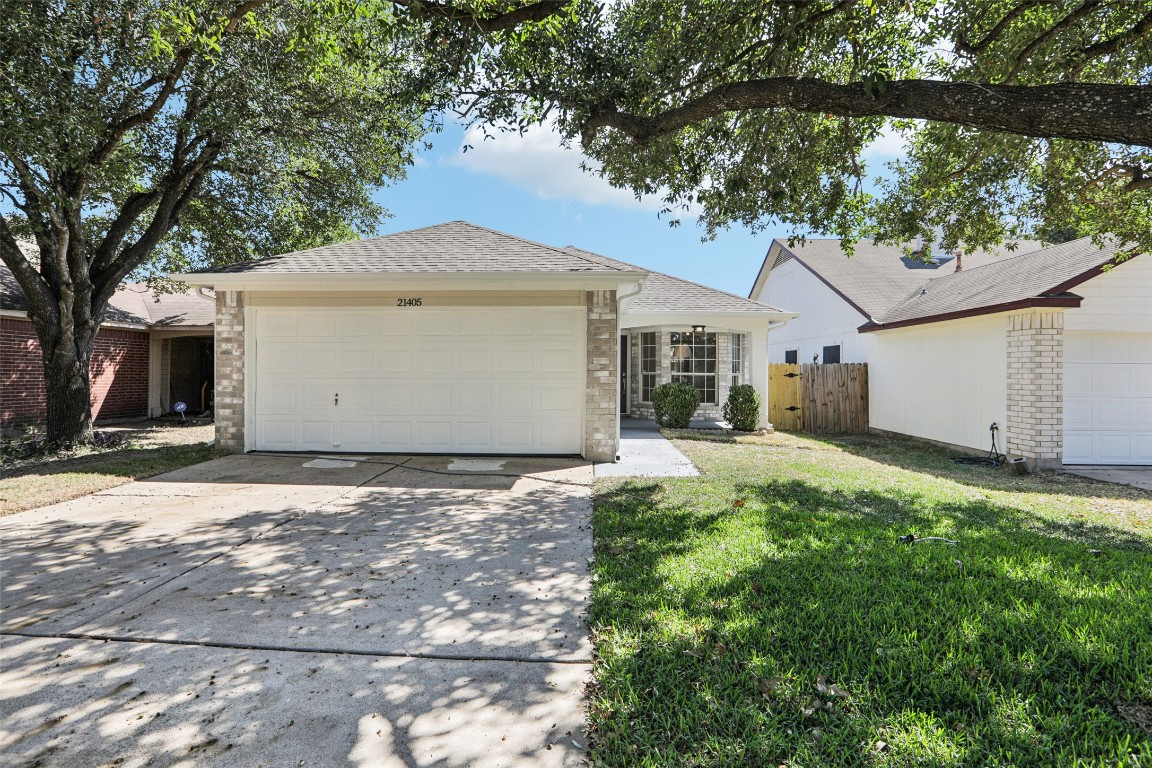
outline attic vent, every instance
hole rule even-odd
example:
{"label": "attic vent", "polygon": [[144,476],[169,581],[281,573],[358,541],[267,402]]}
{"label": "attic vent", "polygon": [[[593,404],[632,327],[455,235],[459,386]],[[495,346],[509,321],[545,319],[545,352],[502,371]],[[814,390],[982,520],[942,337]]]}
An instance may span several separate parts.
{"label": "attic vent", "polygon": [[773,271],[774,270],[786,262],[792,260],[793,256],[790,252],[781,248],[772,266]]}

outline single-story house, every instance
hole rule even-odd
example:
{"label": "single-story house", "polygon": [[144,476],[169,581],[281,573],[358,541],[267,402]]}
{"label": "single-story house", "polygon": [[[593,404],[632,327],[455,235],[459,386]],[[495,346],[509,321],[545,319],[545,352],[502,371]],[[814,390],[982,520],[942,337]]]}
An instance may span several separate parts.
{"label": "single-story house", "polygon": [[733,383],[752,383],[766,400],[768,331],[794,313],[575,248],[555,248],[463,222],[455,222],[174,276],[190,284],[216,290],[216,430],[218,446],[233,450],[582,455],[590,460],[611,461],[618,453],[620,413],[651,416],[651,390],[660,383],[681,380],[702,392],[701,416],[716,417]]}
{"label": "single-story house", "polygon": [[771,337],[769,362],[861,362],[869,364],[869,422],[874,430],[913,436],[968,450],[988,450],[992,422],[998,425],[998,447],[1012,457],[1023,457],[1044,468],[1068,464],[1152,464],[1152,260],[1141,254],[1116,263],[1116,243],[1100,248],[1087,237],[1055,246],[1024,242],[1015,250],[947,254],[925,261],[904,257],[902,248],[860,243],[849,258],[836,240],[812,239],[794,246],[777,239],[771,245],[749,297],[771,304],[782,300],[802,314]]}
{"label": "single-story house", "polygon": [[[212,396],[214,297],[194,292],[159,295],[141,284],[123,284],[114,295],[94,343],[90,366],[93,417],[98,421],[163,415],[170,412],[175,401],[185,402],[189,413],[210,411]],[[28,316],[26,299],[10,270],[0,263],[0,432],[10,434],[45,422],[44,373],[39,342]]]}

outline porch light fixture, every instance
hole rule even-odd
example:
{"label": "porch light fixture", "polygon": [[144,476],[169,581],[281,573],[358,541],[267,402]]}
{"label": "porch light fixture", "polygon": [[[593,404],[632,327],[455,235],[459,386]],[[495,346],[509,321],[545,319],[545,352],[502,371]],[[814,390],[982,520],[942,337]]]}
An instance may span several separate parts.
{"label": "porch light fixture", "polygon": [[696,324],[692,326],[692,333],[704,333],[706,327],[702,324]]}

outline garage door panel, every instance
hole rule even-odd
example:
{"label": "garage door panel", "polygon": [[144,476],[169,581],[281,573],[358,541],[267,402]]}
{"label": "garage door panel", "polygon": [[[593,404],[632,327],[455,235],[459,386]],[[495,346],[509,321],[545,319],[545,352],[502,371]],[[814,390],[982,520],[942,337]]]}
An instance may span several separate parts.
{"label": "garage door panel", "polygon": [[414,415],[435,416],[442,415],[451,402],[452,388],[448,385],[439,384],[435,385],[429,383],[423,386],[415,387],[411,394],[411,410]]}
{"label": "garage door panel", "polygon": [[306,448],[322,448],[332,446],[335,426],[334,422],[329,420],[301,420],[300,426],[301,441]]}
{"label": "garage door panel", "polygon": [[452,414],[456,416],[468,416],[478,413],[487,413],[493,411],[493,389],[490,382],[476,382],[469,384],[458,384],[453,387],[451,409]]}
{"label": "garage door panel", "polygon": [[336,332],[333,314],[329,311],[324,312],[309,312],[307,321],[297,321],[297,336],[304,339],[315,338],[341,338]]}
{"label": "garage door panel", "polygon": [[326,415],[329,408],[333,406],[336,392],[334,382],[322,380],[306,380],[301,382],[299,386],[300,396],[300,407],[311,412],[323,411]]}
{"label": "garage door panel", "polygon": [[256,320],[255,440],[257,448],[308,450],[549,453],[576,453],[582,444],[584,312],[575,308],[385,309],[280,310],[260,308]]}
{"label": "garage door panel", "polygon": [[477,344],[463,349],[457,349],[451,352],[453,360],[453,372],[462,375],[487,374],[493,371],[493,349],[485,344]]}
{"label": "garage door panel", "polygon": [[260,427],[262,442],[272,449],[281,448],[294,449],[298,446],[299,440],[296,420],[270,418],[263,421]]}
{"label": "garage door panel", "polygon": [[260,312],[260,334],[263,339],[270,340],[281,338],[286,338],[294,340],[298,337],[297,328],[298,315],[296,313],[281,311]]}
{"label": "garage door panel", "polygon": [[1064,463],[1135,464],[1152,462],[1152,334],[1067,332],[1064,339]]}
{"label": "garage door panel", "polygon": [[495,448],[493,437],[494,425],[486,422],[480,423],[459,422],[455,425],[457,430],[457,443],[461,448],[481,450],[490,450]]}

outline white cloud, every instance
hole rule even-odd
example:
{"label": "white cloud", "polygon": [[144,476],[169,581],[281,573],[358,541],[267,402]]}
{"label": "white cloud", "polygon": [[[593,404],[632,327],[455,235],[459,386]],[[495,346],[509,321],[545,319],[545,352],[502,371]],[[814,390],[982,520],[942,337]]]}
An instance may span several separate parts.
{"label": "white cloud", "polygon": [[908,148],[904,136],[889,124],[884,129],[880,135],[863,149],[862,155],[866,161],[885,161],[905,156]]}
{"label": "white cloud", "polygon": [[650,196],[638,201],[630,190],[613,188],[607,181],[590,171],[582,171],[580,165],[588,159],[578,148],[563,148],[559,134],[549,126],[533,126],[524,133],[497,133],[491,138],[486,139],[481,128],[473,127],[466,131],[462,145],[470,145],[470,149],[450,157],[447,162],[476,173],[494,176],[546,199],[654,211],[658,211],[664,206],[658,197]]}

